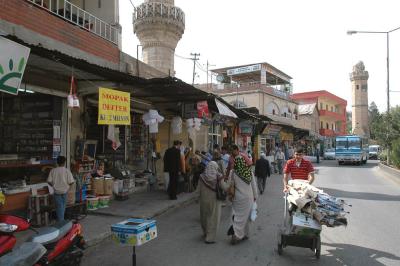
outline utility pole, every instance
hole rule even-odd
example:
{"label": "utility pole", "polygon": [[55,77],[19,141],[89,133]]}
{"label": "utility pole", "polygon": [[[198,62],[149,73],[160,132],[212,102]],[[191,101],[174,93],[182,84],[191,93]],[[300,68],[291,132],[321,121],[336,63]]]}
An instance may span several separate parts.
{"label": "utility pole", "polygon": [[191,53],[190,55],[194,57],[190,59],[193,60],[193,73],[192,86],[194,85],[195,75],[195,71],[196,61],[200,60],[199,59],[198,56],[200,56],[200,53]]}
{"label": "utility pole", "polygon": [[[215,66],[217,65],[209,64],[209,62],[207,59],[207,66],[206,70],[207,74],[207,91],[209,91],[209,85],[208,81],[209,71],[209,66]],[[212,87],[212,74],[211,76],[211,89]]]}

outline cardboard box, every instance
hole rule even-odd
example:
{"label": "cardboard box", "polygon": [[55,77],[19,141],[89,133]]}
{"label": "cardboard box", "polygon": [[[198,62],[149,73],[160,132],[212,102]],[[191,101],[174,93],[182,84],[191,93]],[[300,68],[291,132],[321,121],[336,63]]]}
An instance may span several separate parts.
{"label": "cardboard box", "polygon": [[156,238],[157,236],[157,232],[156,221],[154,220],[136,219],[132,218],[119,223],[115,224],[111,226],[112,238],[114,241],[123,245],[134,246],[139,246],[143,244]]}
{"label": "cardboard box", "polygon": [[298,235],[319,235],[321,231],[321,226],[317,220],[313,219],[313,217],[304,213],[296,212],[292,214],[292,225],[291,232]]}

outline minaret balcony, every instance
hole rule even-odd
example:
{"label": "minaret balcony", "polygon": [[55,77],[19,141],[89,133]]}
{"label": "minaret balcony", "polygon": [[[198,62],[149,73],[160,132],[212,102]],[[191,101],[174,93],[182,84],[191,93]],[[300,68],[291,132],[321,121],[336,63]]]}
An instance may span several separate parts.
{"label": "minaret balcony", "polygon": [[183,34],[185,27],[185,15],[183,11],[179,8],[169,4],[164,3],[152,2],[147,2],[137,6],[134,12],[133,17],[134,32],[136,32],[138,26],[143,23],[156,22],[160,22],[168,24],[173,24],[178,27]]}

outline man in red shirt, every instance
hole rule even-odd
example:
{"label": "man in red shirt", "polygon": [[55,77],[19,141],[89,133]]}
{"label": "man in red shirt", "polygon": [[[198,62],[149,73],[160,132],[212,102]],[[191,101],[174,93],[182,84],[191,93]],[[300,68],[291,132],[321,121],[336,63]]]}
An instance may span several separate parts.
{"label": "man in red shirt", "polygon": [[298,148],[295,152],[294,154],[294,158],[287,161],[287,162],[284,168],[283,184],[284,186],[283,192],[287,192],[288,190],[287,186],[288,184],[288,179],[290,173],[291,175],[291,179],[299,179],[308,180],[311,185],[314,180],[314,169],[310,161],[304,159],[303,156],[303,150],[302,148]]}

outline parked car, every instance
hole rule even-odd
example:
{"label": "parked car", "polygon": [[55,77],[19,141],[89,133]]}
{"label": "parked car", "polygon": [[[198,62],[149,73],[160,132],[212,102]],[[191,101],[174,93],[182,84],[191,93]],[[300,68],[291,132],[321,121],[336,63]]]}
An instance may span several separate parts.
{"label": "parked car", "polygon": [[370,145],[369,148],[369,159],[377,160],[380,152],[381,150],[380,151],[380,146],[378,145]]}
{"label": "parked car", "polygon": [[335,160],[335,149],[331,148],[326,150],[325,151],[323,157],[326,160]]}

